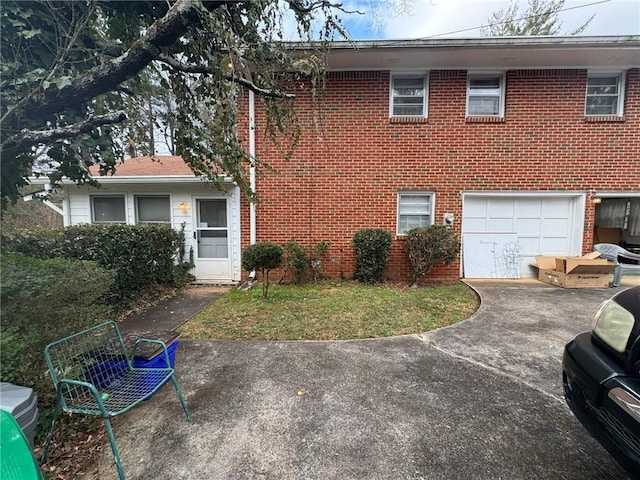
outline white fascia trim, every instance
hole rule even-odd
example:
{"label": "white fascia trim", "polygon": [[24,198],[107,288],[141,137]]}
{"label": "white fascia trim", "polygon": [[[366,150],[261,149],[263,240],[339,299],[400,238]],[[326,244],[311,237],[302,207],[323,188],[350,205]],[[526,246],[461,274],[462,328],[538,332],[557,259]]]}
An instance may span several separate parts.
{"label": "white fascia trim", "polygon": [[[594,65],[534,65],[512,66],[500,66],[501,71],[505,72],[525,70],[574,70],[578,71],[585,70],[592,70]],[[395,69],[391,70],[385,66],[379,67],[355,68],[328,68],[329,72],[373,71],[385,71],[401,73],[402,69]],[[478,67],[471,67],[467,64],[462,64],[458,66],[429,66],[429,71],[473,71],[475,74]],[[633,63],[620,65],[607,66],[605,70],[620,72],[639,67]],[[485,72],[493,67],[489,65],[486,67],[481,67],[479,72]]]}
{"label": "white fascia trim", "polygon": [[[205,178],[188,176],[121,176],[117,177],[93,177],[98,183],[111,184],[137,184],[135,183],[143,184],[166,183],[200,183],[208,181]],[[225,177],[224,182],[227,183],[227,182],[231,183],[232,181],[229,177]]]}
{"label": "white fascia trim", "polygon": [[[107,176],[103,177],[93,177],[98,183],[111,184],[146,184],[169,183],[204,183],[208,182],[207,178],[191,176]],[[42,177],[36,178],[29,178],[29,182],[33,184],[48,184],[50,180],[46,177]],[[62,179],[61,185],[76,185],[76,183],[68,179]],[[230,177],[224,177],[222,182],[232,184],[234,180]]]}

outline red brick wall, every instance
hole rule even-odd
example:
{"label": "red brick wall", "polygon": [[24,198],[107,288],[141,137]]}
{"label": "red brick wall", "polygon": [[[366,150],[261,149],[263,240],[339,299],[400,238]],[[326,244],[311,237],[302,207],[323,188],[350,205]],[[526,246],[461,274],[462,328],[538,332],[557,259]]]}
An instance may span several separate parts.
{"label": "red brick wall", "polygon": [[[505,121],[469,121],[465,119],[466,71],[431,71],[429,81],[429,115],[425,122],[392,122],[389,118],[389,71],[330,73],[324,91],[312,100],[308,85],[299,85],[295,105],[303,134],[290,159],[283,159],[278,150],[263,136],[264,118],[258,112],[256,141],[258,157],[277,171],[260,170],[257,185],[259,197],[257,231],[258,241],[284,242],[293,239],[309,247],[322,240],[331,242],[324,268],[329,275],[351,277],[353,270],[351,238],[361,228],[384,228],[396,235],[397,191],[415,189],[435,192],[435,222],[440,223],[445,212],[455,214],[454,231],[459,235],[462,216],[462,192],[467,191],[523,191],[572,190],[589,193],[598,190],[638,190],[640,186],[640,81],[638,68],[627,73],[624,121],[587,121],[584,117],[586,70],[540,70],[508,71],[506,77]],[[410,267],[403,250],[403,241],[396,237],[386,275],[392,280],[410,279]],[[591,250],[595,211],[593,205],[587,202],[584,228],[583,251]],[[458,279],[460,266],[458,262],[450,266],[436,268],[429,277],[440,279]],[[249,244],[248,203],[243,205],[242,246]]]}

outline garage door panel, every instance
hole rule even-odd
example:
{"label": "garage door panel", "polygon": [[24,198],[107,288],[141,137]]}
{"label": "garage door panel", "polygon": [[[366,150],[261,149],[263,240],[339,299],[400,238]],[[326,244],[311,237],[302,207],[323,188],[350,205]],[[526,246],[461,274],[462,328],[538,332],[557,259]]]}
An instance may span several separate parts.
{"label": "garage door panel", "polygon": [[540,218],[517,218],[515,222],[515,227],[514,231],[521,235],[538,235],[541,230],[541,226],[542,222]]}
{"label": "garage door panel", "polygon": [[473,199],[478,200],[469,204],[468,207],[465,207],[465,216],[471,218],[481,218],[484,220],[487,216],[487,207],[488,199],[484,198]]}
{"label": "garage door panel", "polygon": [[493,232],[514,233],[514,223],[512,218],[491,218],[487,220],[487,232]]}
{"label": "garage door panel", "polygon": [[[465,195],[463,207],[462,233],[489,234],[502,241],[515,236],[519,250],[518,258],[521,276],[534,276],[538,273],[528,265],[535,262],[535,256],[540,254],[549,255],[570,255],[581,249],[577,233],[581,230],[582,218],[577,218],[576,206],[580,205],[578,195],[553,197],[543,194],[533,193],[529,196],[521,195]],[[483,271],[479,259],[482,255],[481,247],[486,247],[483,242],[479,242],[477,248],[472,244],[464,248],[463,255],[463,266],[465,274],[472,272],[480,278],[496,278],[495,268],[480,275]],[[494,264],[499,265],[503,260],[504,252],[497,252]]]}
{"label": "garage door panel", "polygon": [[537,219],[541,218],[542,214],[542,204],[541,200],[537,199],[519,199],[515,201],[515,206],[516,214],[518,219]]}
{"label": "garage door panel", "polygon": [[565,237],[569,235],[569,220],[566,218],[551,219],[545,218],[542,222],[542,227],[541,232],[543,236],[558,237]]}
{"label": "garage door panel", "polygon": [[570,203],[565,199],[561,198],[557,199],[549,198],[544,201],[542,205],[542,216],[545,218],[561,218],[568,219],[570,216]]}
{"label": "garage door panel", "polygon": [[520,256],[533,256],[537,255],[540,250],[540,237],[529,237],[518,235],[518,243],[520,250]]}
{"label": "garage door panel", "polygon": [[487,231],[486,226],[486,222],[487,224],[486,218],[470,218],[465,220],[465,230],[468,232],[483,232]]}
{"label": "garage door panel", "polygon": [[495,199],[492,199],[488,202],[487,207],[488,211],[488,215],[493,218],[513,218],[514,212],[514,203],[512,199],[504,198],[499,198]]}
{"label": "garage door panel", "polygon": [[546,237],[541,239],[541,252],[544,252],[545,255],[567,255],[569,250],[569,243],[567,238],[552,238]]}

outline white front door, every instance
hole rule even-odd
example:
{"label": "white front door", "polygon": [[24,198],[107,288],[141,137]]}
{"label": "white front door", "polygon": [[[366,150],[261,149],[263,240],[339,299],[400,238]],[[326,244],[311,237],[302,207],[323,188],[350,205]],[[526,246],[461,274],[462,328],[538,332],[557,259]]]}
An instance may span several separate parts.
{"label": "white front door", "polygon": [[195,198],[195,204],[194,235],[195,239],[194,260],[195,264],[194,273],[198,280],[211,281],[227,281],[231,280],[230,267],[229,241],[228,208],[227,198]]}

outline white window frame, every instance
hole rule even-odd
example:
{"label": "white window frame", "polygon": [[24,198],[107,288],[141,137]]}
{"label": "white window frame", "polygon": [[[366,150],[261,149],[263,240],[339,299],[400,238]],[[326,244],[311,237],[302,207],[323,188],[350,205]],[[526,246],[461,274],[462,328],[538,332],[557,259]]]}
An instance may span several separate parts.
{"label": "white window frame", "polygon": [[[171,197],[169,194],[153,193],[144,194],[138,194],[134,195],[134,206],[136,223],[138,224],[142,223],[165,224],[172,224],[172,218]],[[156,221],[140,220],[139,215],[139,207],[138,200],[141,198],[167,198],[169,216],[167,220],[163,221]]]}
{"label": "white window frame", "polygon": [[429,222],[426,226],[434,224],[435,200],[435,192],[431,191],[411,191],[399,191],[397,197],[397,209],[396,232],[397,236],[404,236],[408,230],[401,230],[400,222],[402,201],[405,198],[424,196],[429,196],[428,212],[427,210],[419,215],[429,215]]}
{"label": "white window frame", "polygon": [[[467,75],[466,111],[466,117],[476,118],[481,117],[488,117],[503,118],[505,109],[506,76],[504,72],[468,72]],[[499,85],[497,90],[498,100],[498,113],[471,114],[469,107],[471,97],[478,96],[487,96],[492,94],[492,92],[496,92],[496,89],[478,89],[474,92],[471,87],[471,82],[472,78],[497,78],[499,81]]]}
{"label": "white window frame", "polygon": [[[105,194],[101,195],[90,195],[90,200],[91,220],[92,224],[127,224],[127,198],[125,194]],[[96,217],[94,202],[96,198],[117,198],[122,199],[124,208],[124,218],[120,221],[105,221],[97,220]]]}
{"label": "white window frame", "polygon": [[[592,71],[587,74],[584,115],[588,117],[599,117],[603,116],[612,117],[619,117],[623,116],[624,108],[625,80],[626,75],[625,72],[615,71],[616,72],[606,71]],[[616,113],[588,113],[587,109],[590,97],[597,96],[597,94],[589,94],[589,83],[590,79],[594,79],[596,78],[616,78],[617,82],[618,92],[617,91]]]}
{"label": "white window frame", "polygon": [[[426,118],[428,115],[428,89],[429,85],[428,78],[429,77],[428,73],[422,72],[417,73],[401,73],[391,74],[390,78],[389,95],[389,118]],[[422,112],[418,115],[398,115],[394,114],[394,100],[397,98],[394,94],[394,82],[398,79],[421,79],[423,87],[422,106]]]}

